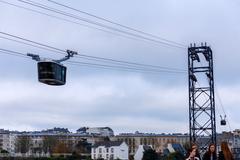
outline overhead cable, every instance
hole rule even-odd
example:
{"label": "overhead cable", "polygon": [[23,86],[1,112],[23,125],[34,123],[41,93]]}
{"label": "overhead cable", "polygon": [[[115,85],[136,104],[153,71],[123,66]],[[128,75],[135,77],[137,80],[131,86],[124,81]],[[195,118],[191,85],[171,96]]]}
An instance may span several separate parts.
{"label": "overhead cable", "polygon": [[[85,57],[92,58],[96,60],[110,61],[116,63],[123,63],[129,65],[140,66],[153,68],[164,69],[169,70],[173,70],[183,72],[187,72],[186,70],[175,68],[166,67],[154,65],[145,64],[141,63],[129,62],[127,61],[117,60],[109,58],[104,58],[100,57],[92,56],[82,54],[78,54],[80,55],[77,55],[77,57],[83,57],[81,58]],[[93,59],[88,59],[91,60]]]}
{"label": "overhead cable", "polygon": [[[1,0],[0,1],[0,2],[5,4],[13,6],[19,8],[29,11],[37,13],[53,18],[67,22],[83,26],[89,28],[97,30],[111,34],[119,36],[130,39],[140,41],[149,42],[149,39],[141,39],[136,37],[136,38],[128,36],[123,34],[117,33],[115,31],[115,33],[108,30],[103,30],[105,29],[95,27],[85,24],[80,23],[67,19],[53,15],[49,14],[36,10],[21,6],[14,4]],[[171,47],[175,47],[183,49],[185,48],[182,47],[173,46]],[[171,46],[171,45],[166,44],[167,46]],[[154,42],[157,44],[158,44],[158,42]]]}
{"label": "overhead cable", "polygon": [[58,51],[43,47],[29,43],[28,43],[21,41],[10,38],[5,37],[1,36],[0,35],[0,39],[3,39],[11,41],[22,44],[30,46],[41,49],[49,51],[55,53],[63,54],[63,52],[58,52]]}
{"label": "overhead cable", "polygon": [[26,58],[29,59],[29,57],[25,54],[18,52],[14,51],[1,48],[0,49],[0,53],[9,54],[7,55],[17,56],[22,58]]}
{"label": "overhead cable", "polygon": [[27,39],[21,37],[11,34],[5,32],[1,32],[0,30],[0,34],[1,34],[15,38],[25,41],[35,44],[45,47],[58,51],[63,52],[65,52],[65,50],[62,50],[48,45],[37,42]]}
{"label": "overhead cable", "polygon": [[[186,70],[175,68],[166,67],[154,65],[145,64],[141,63],[131,62],[120,60],[119,60],[108,58],[93,56],[88,55],[79,53],[76,57],[91,60],[96,61],[100,61],[104,63],[113,63],[119,65],[128,65],[140,67],[145,68],[149,68],[162,69],[172,71],[186,72]],[[31,40],[18,36],[4,32],[0,32],[0,34],[10,37],[16,38],[17,39],[35,44],[38,46],[27,43],[12,39],[0,36],[0,38],[1,38],[24,44],[43,49],[49,50],[55,53],[56,52],[62,54],[66,54],[66,51],[62,49],[61,49],[51,46],[41,43]]]}
{"label": "overhead cable", "polygon": [[[215,89],[217,97],[221,107],[225,117],[226,116],[228,115],[226,113],[221,99],[217,88],[215,83]],[[225,119],[227,121],[229,128],[230,131],[232,131],[232,130],[229,120],[227,119],[229,118]]]}
{"label": "overhead cable", "polygon": [[83,63],[79,62],[81,63],[77,62],[78,63],[72,62],[66,62],[66,63],[71,65],[85,67],[99,69],[115,70],[128,72],[143,73],[151,74],[155,75],[159,75],[158,73],[150,71],[136,70],[123,68],[117,67],[118,68],[111,66],[105,66],[97,64],[89,63]]}
{"label": "overhead cable", "polygon": [[[91,63],[76,61],[68,61],[69,64],[78,65],[82,65],[93,66],[103,68],[119,69],[122,70],[128,70],[140,72],[159,73],[177,73],[182,74],[186,72],[181,72],[164,70],[150,69],[134,67],[119,66],[115,65],[99,64],[95,63]],[[26,58],[30,59],[29,58],[26,54],[19,52],[11,50],[0,48],[0,52],[3,53],[11,55],[18,56]]]}
{"label": "overhead cable", "polygon": [[139,41],[150,42],[145,40],[135,38],[133,37],[128,36],[123,34],[117,33],[115,31],[115,33],[108,30],[103,29],[92,26],[85,24],[74,21],[64,18],[60,17],[50,14],[36,10],[29,8],[18,5],[3,1],[4,0],[0,0],[1,3],[16,7],[22,9],[32,12],[40,14],[46,16],[57,19],[63,21],[74,24],[82,26],[88,28],[101,31],[106,33],[119,36],[130,39]]}
{"label": "overhead cable", "polygon": [[49,11],[59,14],[75,19],[86,22],[87,23],[99,26],[113,31],[121,33],[132,36],[138,38],[146,40],[157,43],[162,44],[169,46],[178,48],[182,49],[186,49],[186,47],[181,46],[174,44],[172,44],[165,42],[150,38],[137,34],[130,32],[126,31],[110,26],[94,21],[84,18],[80,17],[76,15],[59,10],[36,2],[34,2],[30,0],[17,0],[19,1],[26,4],[43,9]]}
{"label": "overhead cable", "polygon": [[116,25],[129,30],[142,34],[155,38],[171,43],[185,47],[186,47],[186,46],[180,43],[176,42],[163,38],[162,37],[151,34],[137,29],[124,25],[110,20],[93,14],[89,13],[85,11],[80,10],[69,6],[55,1],[53,0],[46,0],[57,5],[70,9],[83,14],[93,17],[106,22]]}
{"label": "overhead cable", "polygon": [[114,65],[109,65],[103,64],[91,63],[76,61],[67,61],[74,64],[78,64],[82,65],[80,64],[89,65],[104,67],[107,67],[119,69],[124,69],[131,70],[144,71],[149,72],[160,73],[164,72],[165,73],[174,73],[185,74],[185,72],[177,71],[162,70],[152,69],[141,68],[133,67],[120,66]]}

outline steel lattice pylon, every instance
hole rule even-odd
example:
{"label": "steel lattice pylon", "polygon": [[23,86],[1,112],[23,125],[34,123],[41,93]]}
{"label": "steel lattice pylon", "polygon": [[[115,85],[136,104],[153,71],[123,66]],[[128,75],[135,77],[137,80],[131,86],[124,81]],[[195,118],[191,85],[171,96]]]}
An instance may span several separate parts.
{"label": "steel lattice pylon", "polygon": [[213,64],[212,51],[210,47],[206,45],[196,46],[195,44],[190,46],[188,49],[188,63],[189,85],[189,120],[190,138],[190,142],[198,145],[201,152],[207,149],[208,145],[212,143],[216,144],[216,128],[215,111],[214,88]]}

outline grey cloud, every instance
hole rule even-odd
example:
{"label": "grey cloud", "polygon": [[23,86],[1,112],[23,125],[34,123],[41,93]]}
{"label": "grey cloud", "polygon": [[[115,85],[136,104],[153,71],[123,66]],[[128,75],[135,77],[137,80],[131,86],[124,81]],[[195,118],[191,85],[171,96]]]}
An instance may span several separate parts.
{"label": "grey cloud", "polygon": [[[37,83],[36,62],[1,54],[0,65],[1,80],[0,107],[5,112],[1,112],[1,126],[20,129],[28,129],[52,127],[57,125],[74,129],[83,125],[97,126],[108,125],[118,132],[139,130],[146,131],[188,131],[188,123],[187,74],[174,74],[160,73],[156,75],[97,69],[70,65],[66,63],[68,70],[67,85],[56,88]],[[226,108],[232,127],[237,128],[238,98],[240,76],[236,73],[240,70],[238,48],[240,39],[239,6],[237,1],[215,0],[211,1],[203,0],[194,1],[190,0],[179,1],[171,0],[140,2],[138,0],[114,2],[110,0],[77,2],[73,1],[66,2],[62,0],[61,2],[115,21],[148,32],[188,45],[193,42],[207,42],[212,46],[215,63],[215,82]],[[63,49],[69,49],[76,50],[83,54],[169,67],[187,69],[187,50],[181,50],[164,46],[125,38],[97,31],[73,24],[64,22],[44,16],[0,5],[0,11],[5,14],[0,14],[1,24],[1,30]],[[29,52],[52,58],[58,58],[62,56],[54,53],[18,44],[0,39],[0,47],[20,51],[24,53]],[[226,129],[219,127],[220,131]]]}

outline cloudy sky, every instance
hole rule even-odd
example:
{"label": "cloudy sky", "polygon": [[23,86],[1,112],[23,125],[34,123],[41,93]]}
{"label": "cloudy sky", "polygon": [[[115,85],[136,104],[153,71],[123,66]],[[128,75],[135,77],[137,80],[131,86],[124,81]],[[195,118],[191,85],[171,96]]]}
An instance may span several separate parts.
{"label": "cloudy sky", "polygon": [[[161,72],[152,74],[141,72],[133,72],[114,69],[110,70],[97,67],[74,65],[64,63],[68,68],[66,86],[49,86],[38,82],[36,62],[29,59],[0,53],[0,71],[1,75],[0,84],[0,128],[15,130],[39,130],[56,127],[65,127],[73,131],[83,126],[95,127],[104,126],[109,126],[117,133],[138,131],[159,133],[188,132],[188,84],[187,73],[171,73]],[[214,68],[216,89],[220,98],[216,96],[216,105],[217,131],[239,129],[240,79],[239,71],[240,67],[239,45],[240,41],[240,2],[236,0],[180,0],[120,0],[116,1],[110,0],[77,0],[57,0],[59,2],[106,19],[188,46],[191,43],[207,42],[212,48],[214,56]],[[127,35],[106,32],[99,30],[104,28],[38,8],[16,0],[0,0],[0,32],[9,33],[64,50],[70,49],[86,55],[109,58],[119,60],[187,70],[187,47],[184,49],[156,43]],[[8,36],[0,34],[0,48],[26,53],[34,53],[44,57],[57,59],[64,56],[56,53],[1,38]],[[87,15],[64,8],[44,0],[34,1],[86,19],[114,27],[118,27]],[[220,116],[224,114],[219,99],[220,99],[226,113],[230,126],[219,126]],[[43,12],[45,15],[4,3],[5,2]],[[73,61],[91,62],[85,59],[73,58]],[[63,19],[51,18],[46,14],[59,17]]]}

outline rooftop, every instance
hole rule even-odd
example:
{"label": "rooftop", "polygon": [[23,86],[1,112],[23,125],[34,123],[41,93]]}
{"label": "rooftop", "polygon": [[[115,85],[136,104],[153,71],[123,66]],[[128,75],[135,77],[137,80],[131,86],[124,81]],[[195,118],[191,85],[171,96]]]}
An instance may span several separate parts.
{"label": "rooftop", "polygon": [[93,145],[93,147],[96,147],[94,148],[101,146],[105,146],[107,148],[114,146],[119,146],[124,142],[120,141],[106,141],[104,142],[98,142]]}

